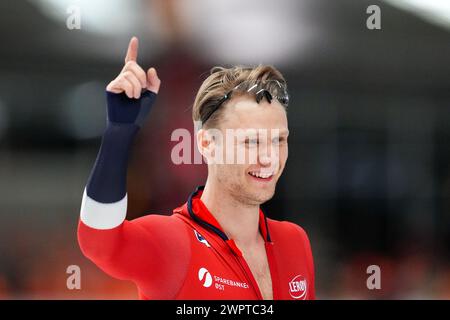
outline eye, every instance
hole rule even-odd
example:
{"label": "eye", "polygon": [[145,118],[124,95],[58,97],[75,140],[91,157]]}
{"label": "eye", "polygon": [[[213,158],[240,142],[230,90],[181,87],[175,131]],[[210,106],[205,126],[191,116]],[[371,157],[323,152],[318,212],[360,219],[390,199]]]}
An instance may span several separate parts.
{"label": "eye", "polygon": [[249,138],[245,140],[245,144],[249,146],[257,146],[259,142],[257,138]]}
{"label": "eye", "polygon": [[276,137],[272,139],[272,143],[275,144],[280,144],[286,141],[286,138],[282,137]]}

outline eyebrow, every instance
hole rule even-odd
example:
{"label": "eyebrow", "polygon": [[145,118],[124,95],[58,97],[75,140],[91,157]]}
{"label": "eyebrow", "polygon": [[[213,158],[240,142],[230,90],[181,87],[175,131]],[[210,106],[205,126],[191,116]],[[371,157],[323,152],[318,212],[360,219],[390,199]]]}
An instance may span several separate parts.
{"label": "eyebrow", "polygon": [[283,130],[280,130],[280,135],[289,135],[289,130],[285,129],[281,129]]}

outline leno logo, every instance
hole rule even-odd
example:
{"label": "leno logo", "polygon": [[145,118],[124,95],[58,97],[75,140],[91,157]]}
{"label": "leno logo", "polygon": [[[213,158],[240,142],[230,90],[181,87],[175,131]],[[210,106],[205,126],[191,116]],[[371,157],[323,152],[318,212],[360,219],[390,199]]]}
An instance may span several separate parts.
{"label": "leno logo", "polygon": [[292,298],[297,299],[301,299],[305,300],[307,295],[307,282],[305,278],[301,275],[296,275],[289,283],[289,292]]}

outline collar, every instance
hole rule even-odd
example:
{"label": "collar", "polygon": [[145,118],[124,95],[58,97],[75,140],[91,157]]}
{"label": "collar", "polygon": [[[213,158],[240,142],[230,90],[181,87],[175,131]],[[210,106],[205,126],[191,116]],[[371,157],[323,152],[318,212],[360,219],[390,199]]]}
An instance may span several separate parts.
{"label": "collar", "polygon": [[[204,203],[200,199],[202,193],[204,189],[204,186],[198,186],[195,191],[191,193],[186,204],[176,209],[172,212],[182,214],[190,218],[203,227],[215,233],[226,242],[232,241],[227,236],[218,222],[208,209]],[[268,227],[267,217],[260,207],[259,214],[259,228],[265,242],[271,242],[271,239]]]}

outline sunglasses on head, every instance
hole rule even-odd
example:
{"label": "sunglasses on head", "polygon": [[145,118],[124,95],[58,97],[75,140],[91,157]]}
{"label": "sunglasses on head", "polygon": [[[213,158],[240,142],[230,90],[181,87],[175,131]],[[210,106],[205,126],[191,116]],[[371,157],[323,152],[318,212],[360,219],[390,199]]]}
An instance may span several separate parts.
{"label": "sunglasses on head", "polygon": [[286,84],[281,82],[277,80],[273,80],[263,81],[259,80],[257,81],[246,81],[242,82],[235,87],[218,100],[214,107],[201,119],[203,125],[211,118],[211,117],[227,100],[231,99],[232,95],[237,93],[242,94],[247,94],[254,95],[257,103],[258,103],[265,98],[270,104],[274,98],[277,100],[285,107],[287,107],[289,102],[289,96],[287,91]]}

